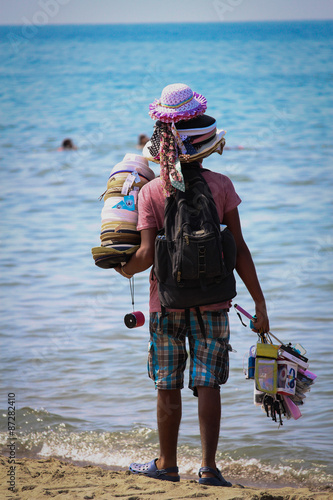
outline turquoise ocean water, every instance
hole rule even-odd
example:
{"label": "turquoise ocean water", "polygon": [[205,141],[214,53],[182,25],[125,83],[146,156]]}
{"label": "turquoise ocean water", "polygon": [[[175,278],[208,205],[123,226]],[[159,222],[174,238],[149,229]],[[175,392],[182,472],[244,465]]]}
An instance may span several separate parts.
{"label": "turquoise ocean water", "polygon": [[[95,464],[127,466],[132,461],[149,460],[156,456],[158,448],[155,413],[156,392],[146,374],[148,326],[128,331],[122,317],[132,309],[128,282],[113,272],[95,267],[90,248],[99,245],[101,203],[98,196],[104,191],[111,168],[127,153],[136,151],[138,133],[151,134],[154,125],[147,112],[149,104],[168,83],[184,82],[208,98],[208,113],[216,117],[219,127],[227,129],[227,147],[222,157],[214,155],[205,161],[205,166],[230,176],[243,202],[240,207],[244,235],[251,250],[267,300],[272,332],[284,341],[303,344],[318,379],[306,399],[300,421],[286,420],[281,428],[253,404],[253,385],[243,375],[243,360],[256,337],[231,311],[232,346],[230,380],[222,390],[223,411],[218,463],[228,477],[239,482],[327,485],[332,482],[332,398],[332,177],[332,22],[304,22],[296,23],[265,23],[178,25],[84,26],[0,27],[0,83],[1,239],[0,262],[1,307],[0,330],[1,351],[0,440],[4,453],[8,442],[7,393],[16,394],[16,416],[17,456],[45,457],[52,456]],[[179,464],[181,473],[196,473],[200,463],[200,441],[196,415],[197,401],[186,387],[183,392],[183,415],[179,443]],[[135,307],[148,315],[148,271],[135,278]],[[240,282],[236,302],[253,313],[252,299]],[[65,137],[71,137],[79,147],[75,152],[58,152],[57,148]]]}

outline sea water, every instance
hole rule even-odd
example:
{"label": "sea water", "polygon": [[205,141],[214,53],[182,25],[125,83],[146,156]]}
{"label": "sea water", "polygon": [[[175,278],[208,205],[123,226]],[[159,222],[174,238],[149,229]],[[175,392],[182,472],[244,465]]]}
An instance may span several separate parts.
{"label": "sea water", "polygon": [[[243,371],[249,347],[257,341],[255,333],[241,325],[233,309],[230,313],[231,334],[230,379],[221,391],[223,409],[218,461],[226,476],[241,481],[325,485],[332,481],[332,214],[332,22],[274,23],[76,26],[0,27],[1,188],[1,321],[1,442],[4,453],[8,453],[8,394],[16,394],[16,456],[57,457],[107,466],[127,466],[131,461],[149,460],[158,455],[158,439],[155,413],[156,393],[146,371],[148,324],[128,331],[122,319],[132,309],[129,282],[111,270],[95,267],[90,248],[99,245],[101,196],[111,169],[127,153],[140,153],[136,146],[139,133],[152,134],[153,122],[148,115],[148,106],[168,83],[184,82],[208,99],[208,113],[217,119],[218,127],[226,129],[227,146],[222,157],[216,154],[204,161],[206,167],[229,175],[243,201],[239,208],[244,236],[251,250],[266,298],[272,331],[281,341],[301,344],[307,351],[311,370],[319,376],[301,408],[303,416],[297,421],[285,419],[281,427],[253,404],[253,381],[246,380]],[[183,415],[179,440],[179,464],[181,473],[196,473],[200,463],[200,440],[197,419],[197,401],[186,387],[183,391]],[[148,319],[148,271],[135,276],[135,309],[143,311]],[[237,303],[253,314],[253,301],[238,277]],[[75,151],[57,151],[62,139],[70,136],[79,148]]]}

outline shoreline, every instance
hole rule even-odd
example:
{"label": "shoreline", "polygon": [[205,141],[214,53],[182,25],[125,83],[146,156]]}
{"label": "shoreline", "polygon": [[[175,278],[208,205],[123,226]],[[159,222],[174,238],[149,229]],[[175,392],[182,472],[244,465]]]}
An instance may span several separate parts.
{"label": "shoreline", "polygon": [[200,497],[225,500],[257,500],[265,498],[265,500],[324,500],[333,499],[333,486],[323,486],[323,488],[300,487],[280,485],[262,484],[257,486],[246,481],[242,484],[238,481],[230,488],[225,488],[199,485],[197,476],[181,474],[181,479],[179,483],[157,480],[133,474],[124,468],[115,466],[99,466],[53,458],[25,458],[15,459],[15,472],[13,476],[15,485],[12,491],[8,489],[9,485],[8,481],[10,466],[8,457],[0,455],[0,476],[1,480],[0,495],[3,498],[25,500],[41,500],[45,498],[56,497],[66,500],[79,499],[103,499],[107,500],[120,498],[130,500],[153,500],[157,498],[161,500],[192,498]]}

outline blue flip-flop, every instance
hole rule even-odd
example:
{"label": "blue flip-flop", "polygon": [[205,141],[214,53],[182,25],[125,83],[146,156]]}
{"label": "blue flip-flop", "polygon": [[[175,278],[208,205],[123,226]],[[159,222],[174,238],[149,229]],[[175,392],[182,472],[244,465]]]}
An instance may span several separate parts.
{"label": "blue flip-flop", "polygon": [[147,463],[143,464],[134,463],[130,464],[129,469],[132,473],[137,474],[141,474],[151,478],[170,481],[175,482],[180,482],[180,476],[169,476],[168,473],[178,473],[179,470],[178,467],[172,467],[164,469],[157,469],[156,464],[157,458]]}
{"label": "blue flip-flop", "polygon": [[[222,475],[219,469],[214,469],[206,466],[199,469],[199,483],[204,485],[219,486],[226,487],[230,487],[233,485],[230,482],[225,480]],[[214,474],[215,477],[202,477],[203,472],[204,473],[210,473]]]}

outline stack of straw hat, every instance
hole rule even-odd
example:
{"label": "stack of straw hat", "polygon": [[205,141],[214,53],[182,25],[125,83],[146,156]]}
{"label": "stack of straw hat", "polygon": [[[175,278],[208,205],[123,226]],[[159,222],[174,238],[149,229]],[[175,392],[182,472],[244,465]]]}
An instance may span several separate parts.
{"label": "stack of straw hat", "polygon": [[106,190],[104,194],[104,205],[101,215],[102,222],[100,238],[101,240],[101,246],[92,248],[92,254],[96,265],[106,269],[114,267],[121,262],[126,262],[129,258],[137,249],[140,243],[140,234],[137,230],[137,202],[139,190],[147,183],[155,177],[154,172],[148,167],[148,160],[139,155],[133,154],[126,154],[123,160],[114,166],[109,177]]}

